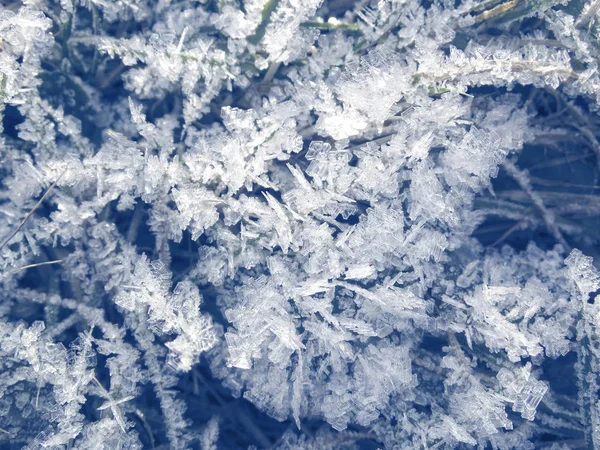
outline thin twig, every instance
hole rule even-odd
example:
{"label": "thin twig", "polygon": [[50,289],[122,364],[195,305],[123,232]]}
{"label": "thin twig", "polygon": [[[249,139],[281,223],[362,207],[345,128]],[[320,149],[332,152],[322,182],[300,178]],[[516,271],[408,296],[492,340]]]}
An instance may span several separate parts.
{"label": "thin twig", "polygon": [[490,243],[490,247],[493,247],[498,245],[508,238],[508,237],[516,231],[521,227],[522,227],[525,221],[521,220],[514,225],[506,231],[495,241],[491,244]]}
{"label": "thin twig", "polygon": [[3,274],[3,276],[9,276],[20,271],[40,266],[55,264],[59,263],[63,261],[63,259],[59,259],[59,260],[48,261],[37,263],[31,264],[15,269],[12,270]]}
{"label": "thin twig", "polygon": [[513,163],[507,160],[503,165],[511,177],[518,183],[521,188],[530,198],[539,211],[545,223],[548,230],[553,236],[563,247],[566,251],[570,251],[570,247],[564,238],[556,223],[556,218],[554,212],[548,209],[541,198],[533,189],[527,173],[521,170]]}
{"label": "thin twig", "polygon": [[155,443],[151,428],[145,418],[145,416],[142,411],[136,408],[135,413],[140,419],[142,422],[144,428],[149,437],[152,449],[155,449]]}
{"label": "thin twig", "polygon": [[264,77],[263,79],[263,83],[270,83],[276,74],[280,67],[281,63],[277,62],[275,63],[271,63],[271,64],[266,72]]}
{"label": "thin twig", "polygon": [[237,419],[245,429],[259,441],[263,448],[269,448],[272,444],[269,439],[254,423],[243,408],[239,408],[235,409],[235,415],[231,412],[231,408],[227,407],[228,405],[218,392],[210,385],[201,372],[196,371],[197,377],[198,379],[204,386],[215,398],[221,407],[223,407],[226,414],[230,416],[232,420]]}
{"label": "thin twig", "polygon": [[592,19],[594,19],[597,13],[600,8],[600,1],[596,0],[588,9],[586,13],[582,14],[578,19],[574,25],[578,28],[585,28]]}
{"label": "thin twig", "polygon": [[65,169],[59,176],[52,184],[42,197],[36,204],[29,212],[18,226],[8,237],[0,246],[0,251],[8,244],[21,229],[29,218],[41,205],[53,190],[56,186],[59,181],[66,171]]}
{"label": "thin twig", "polygon": [[518,0],[511,0],[507,2],[494,7],[489,10],[485,11],[479,15],[474,18],[474,23],[477,23],[494,18],[500,15],[504,14],[514,8],[519,4]]}
{"label": "thin twig", "polygon": [[128,229],[126,238],[129,243],[134,244],[137,238],[139,229],[144,211],[143,205],[139,201],[135,207],[133,215]]}

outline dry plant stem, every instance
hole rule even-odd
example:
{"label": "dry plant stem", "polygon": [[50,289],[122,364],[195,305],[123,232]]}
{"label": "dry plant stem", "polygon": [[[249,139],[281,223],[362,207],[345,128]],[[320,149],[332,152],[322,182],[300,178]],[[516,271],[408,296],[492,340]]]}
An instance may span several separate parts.
{"label": "dry plant stem", "polygon": [[518,230],[519,228],[523,226],[524,222],[524,220],[520,220],[522,221],[519,221],[505,232],[494,242],[489,246],[492,247],[496,246],[500,244],[504,241],[512,234]]}
{"label": "dry plant stem", "polygon": [[580,113],[578,109],[574,106],[572,102],[565,102],[568,109],[575,115],[577,119],[585,123],[585,126],[573,125],[583,134],[584,134],[589,141],[593,149],[596,154],[597,165],[600,169],[600,143],[594,134],[590,129],[590,125],[589,120]]}
{"label": "dry plant stem", "polygon": [[[517,73],[527,73],[536,76],[542,76],[554,74],[568,78],[576,79],[580,76],[575,72],[566,67],[558,65],[554,66],[535,61],[507,61],[505,70]],[[472,75],[477,75],[490,72],[498,68],[498,63],[494,61],[485,61],[480,67],[471,71],[467,70],[461,72],[462,68],[456,68],[453,72],[449,72],[438,75],[431,76],[425,72],[418,72],[413,75],[413,79],[417,81],[422,78],[430,81],[439,82],[448,81],[465,77]]]}
{"label": "dry plant stem", "polygon": [[540,197],[536,194],[531,186],[530,181],[526,173],[517,168],[515,164],[507,160],[503,165],[509,174],[519,185],[523,190],[531,199],[540,212],[548,230],[559,243],[568,251],[570,250],[570,246],[565,240],[556,223],[556,218],[553,212],[546,207]]}
{"label": "dry plant stem", "polygon": [[264,448],[268,448],[272,445],[270,441],[254,423],[251,418],[247,416],[246,412],[241,409],[238,409],[235,416],[232,414],[230,408],[226,408],[227,404],[221,396],[206,380],[202,373],[194,369],[193,370],[197,378],[204,386],[215,398],[219,404],[234,421],[234,416],[241,422],[242,426],[258,440]]}
{"label": "dry plant stem", "polygon": [[134,213],[129,227],[127,233],[127,241],[133,244],[137,238],[139,228],[144,211],[142,203],[138,202],[135,207]]}
{"label": "dry plant stem", "polygon": [[59,263],[63,261],[63,259],[59,259],[59,260],[48,261],[39,263],[36,263],[28,265],[15,269],[12,270],[4,274],[4,276],[8,276],[18,272],[24,270],[41,266],[50,265]]}
{"label": "dry plant stem", "polygon": [[59,176],[52,184],[36,204],[29,212],[18,226],[8,237],[0,246],[1,251],[14,237],[20,230],[24,225],[32,214],[37,210],[53,190],[66,171],[65,169]]}
{"label": "dry plant stem", "polygon": [[588,10],[588,11],[579,18],[576,23],[576,27],[581,28],[585,28],[595,17],[597,13],[600,9],[600,0],[596,0]]}
{"label": "dry plant stem", "polygon": [[475,17],[474,21],[477,23],[499,16],[509,11],[519,4],[519,0],[511,0],[486,11]]}
{"label": "dry plant stem", "polygon": [[46,334],[48,338],[54,338],[62,333],[74,325],[82,320],[84,318],[79,314],[73,314],[52,328],[51,329],[47,329]]}
{"label": "dry plant stem", "polygon": [[36,392],[35,408],[37,411],[39,404],[39,397],[41,389],[41,386],[38,386],[37,393]]}
{"label": "dry plant stem", "polygon": [[155,449],[155,441],[150,426],[145,418],[145,416],[141,410],[137,409],[136,408],[135,413],[142,422],[144,428],[149,437],[152,449]]}

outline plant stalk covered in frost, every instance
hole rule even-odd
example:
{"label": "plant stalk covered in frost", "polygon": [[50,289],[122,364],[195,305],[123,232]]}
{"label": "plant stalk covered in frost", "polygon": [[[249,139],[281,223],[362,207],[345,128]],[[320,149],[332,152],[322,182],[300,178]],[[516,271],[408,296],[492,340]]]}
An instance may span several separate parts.
{"label": "plant stalk covered in frost", "polygon": [[600,101],[600,2],[596,0],[425,1],[415,0],[158,0],[17,0],[0,7],[0,449],[375,449],[600,449],[600,306],[596,301],[600,279],[593,257],[599,257]]}

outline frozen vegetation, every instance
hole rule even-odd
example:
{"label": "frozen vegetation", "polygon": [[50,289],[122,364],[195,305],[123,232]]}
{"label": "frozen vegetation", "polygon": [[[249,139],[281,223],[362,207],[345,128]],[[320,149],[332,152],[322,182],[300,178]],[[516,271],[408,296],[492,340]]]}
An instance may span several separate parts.
{"label": "frozen vegetation", "polygon": [[600,291],[600,190],[600,0],[22,0],[3,0],[0,11],[0,450],[260,449],[287,450],[600,449]]}

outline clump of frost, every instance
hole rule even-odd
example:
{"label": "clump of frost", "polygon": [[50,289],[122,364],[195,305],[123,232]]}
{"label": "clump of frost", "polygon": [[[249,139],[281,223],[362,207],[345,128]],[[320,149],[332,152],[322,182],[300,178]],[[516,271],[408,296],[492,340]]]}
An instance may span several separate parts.
{"label": "clump of frost", "polygon": [[[301,0],[195,1],[73,1],[38,0],[0,5],[0,447],[10,449],[308,449],[600,448],[599,273],[592,258],[599,256],[597,181],[600,171],[598,3],[594,2],[362,1]],[[560,366],[569,374],[566,382],[555,375]]]}

